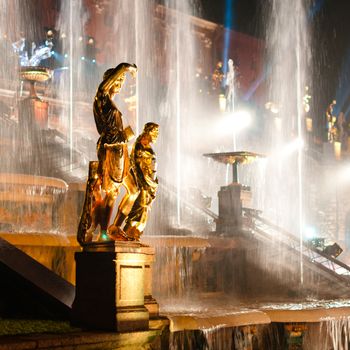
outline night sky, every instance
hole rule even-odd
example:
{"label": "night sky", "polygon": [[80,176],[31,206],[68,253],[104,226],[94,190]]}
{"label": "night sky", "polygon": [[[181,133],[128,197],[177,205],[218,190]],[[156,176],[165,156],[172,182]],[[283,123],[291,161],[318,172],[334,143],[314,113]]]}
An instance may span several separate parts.
{"label": "night sky", "polygon": [[[314,89],[317,89],[317,108],[323,110],[333,98],[343,99],[342,106],[337,106],[345,112],[348,110],[348,119],[350,116],[350,0],[313,0],[308,2],[310,3],[309,10],[312,15],[309,16],[310,26],[312,37],[313,68],[314,72],[313,83]],[[264,27],[263,10],[263,6],[267,4],[269,0],[197,0],[200,4],[200,16],[211,21],[225,25],[225,8],[228,1],[232,1],[233,15],[232,29],[241,32],[264,39],[265,31]],[[293,0],[279,0],[282,1],[295,1]]]}

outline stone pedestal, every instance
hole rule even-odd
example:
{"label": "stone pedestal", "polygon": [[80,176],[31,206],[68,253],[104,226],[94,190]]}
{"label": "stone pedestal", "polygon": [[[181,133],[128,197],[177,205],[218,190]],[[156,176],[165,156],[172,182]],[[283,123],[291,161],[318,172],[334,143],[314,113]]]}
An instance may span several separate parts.
{"label": "stone pedestal", "polygon": [[218,193],[219,203],[219,218],[217,221],[216,231],[219,233],[226,233],[231,234],[234,232],[238,232],[242,225],[242,201],[243,197],[247,197],[247,191],[242,189],[242,185],[238,183],[233,183],[229,185],[221,187]]}
{"label": "stone pedestal", "polygon": [[[154,249],[139,243],[125,242],[105,242],[87,244],[82,252],[76,253],[76,294],[72,311],[72,324],[87,328],[122,332],[142,330],[147,330],[149,321],[148,302],[154,305],[150,289],[148,285],[148,274],[154,255]],[[154,308],[150,308],[152,314]],[[145,290],[147,294],[145,299]]]}

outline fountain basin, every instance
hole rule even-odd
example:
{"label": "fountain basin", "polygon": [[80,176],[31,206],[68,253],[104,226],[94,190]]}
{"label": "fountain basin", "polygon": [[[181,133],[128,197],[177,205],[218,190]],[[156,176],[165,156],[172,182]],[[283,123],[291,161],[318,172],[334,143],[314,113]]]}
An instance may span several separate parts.
{"label": "fountain basin", "polygon": [[38,176],[23,174],[0,173],[0,223],[3,230],[16,231],[32,231],[45,232],[57,229],[57,219],[60,214],[61,199],[69,187],[63,180],[49,177]]}

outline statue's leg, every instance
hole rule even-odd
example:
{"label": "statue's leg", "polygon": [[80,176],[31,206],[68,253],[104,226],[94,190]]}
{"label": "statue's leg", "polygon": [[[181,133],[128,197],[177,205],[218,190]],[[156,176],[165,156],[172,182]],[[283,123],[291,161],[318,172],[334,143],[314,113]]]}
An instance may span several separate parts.
{"label": "statue's leg", "polygon": [[133,175],[129,173],[124,179],[123,184],[127,191],[120,204],[118,208],[118,211],[113,223],[108,229],[108,233],[111,238],[115,240],[128,240],[128,239],[124,232],[122,228],[123,223],[125,219],[131,210],[136,199],[138,198],[139,190]]}
{"label": "statue's leg", "polygon": [[153,199],[149,193],[145,190],[141,190],[141,191],[130,212],[127,218],[126,223],[124,228],[125,232],[130,239],[138,241],[144,230],[147,222],[148,217],[148,213],[150,209]]}
{"label": "statue's leg", "polygon": [[125,219],[130,212],[140,192],[136,183],[134,176],[133,176],[130,172],[126,178],[125,178],[123,183],[125,187],[127,192],[119,205],[117,214],[113,224],[115,226],[121,227]]}

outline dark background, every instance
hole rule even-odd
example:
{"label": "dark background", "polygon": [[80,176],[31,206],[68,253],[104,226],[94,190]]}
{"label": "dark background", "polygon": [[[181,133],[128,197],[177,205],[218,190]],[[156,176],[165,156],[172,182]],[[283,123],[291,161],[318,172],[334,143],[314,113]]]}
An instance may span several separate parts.
{"label": "dark background", "polygon": [[[341,111],[346,112],[350,105],[350,0],[306,0],[307,8],[310,13],[309,19],[311,38],[313,80],[311,84],[316,114],[325,110],[332,99],[340,99],[335,111],[337,114]],[[266,6],[269,0],[198,0],[200,16],[208,20],[225,25],[225,8],[228,1],[232,3],[233,20],[231,29],[260,38],[265,40]],[[295,1],[293,0],[279,0],[283,1]]]}

